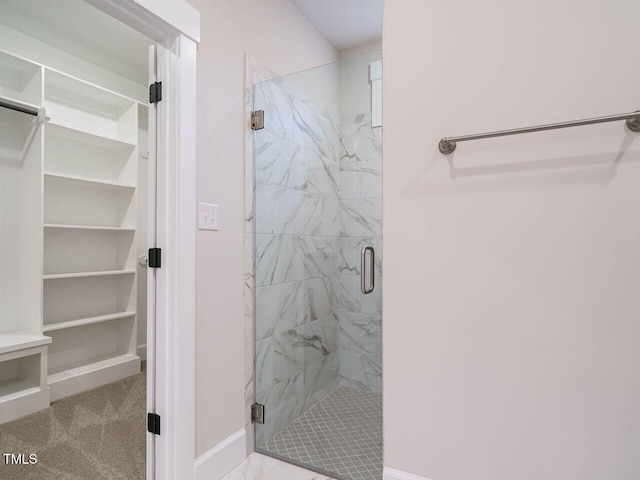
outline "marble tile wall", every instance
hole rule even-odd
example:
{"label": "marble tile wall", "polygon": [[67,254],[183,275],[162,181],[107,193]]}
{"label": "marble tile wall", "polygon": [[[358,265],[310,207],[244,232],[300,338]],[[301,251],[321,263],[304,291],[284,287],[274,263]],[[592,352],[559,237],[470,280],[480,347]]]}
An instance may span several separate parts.
{"label": "marble tile wall", "polygon": [[265,110],[265,128],[253,133],[255,197],[255,206],[251,237],[254,249],[253,301],[255,305],[255,327],[253,334],[256,361],[255,384],[256,401],[266,406],[266,422],[256,429],[255,445],[259,447],[338,386],[339,361],[338,342],[339,330],[337,290],[341,287],[338,266],[341,224],[341,206],[338,194],[339,157],[341,148],[338,121],[321,106],[288,86],[282,77],[255,84],[253,108]]}
{"label": "marble tile wall", "polygon": [[[341,119],[340,132],[341,147],[338,178],[339,194],[341,201],[338,270],[340,279],[337,290],[339,333],[339,368],[340,384],[351,387],[381,393],[382,385],[382,318],[381,314],[382,268],[381,216],[382,212],[382,145],[381,128],[371,128],[371,113],[346,116]],[[376,254],[375,270],[376,274],[374,293],[363,295],[360,289],[360,251],[367,245],[373,246]]]}

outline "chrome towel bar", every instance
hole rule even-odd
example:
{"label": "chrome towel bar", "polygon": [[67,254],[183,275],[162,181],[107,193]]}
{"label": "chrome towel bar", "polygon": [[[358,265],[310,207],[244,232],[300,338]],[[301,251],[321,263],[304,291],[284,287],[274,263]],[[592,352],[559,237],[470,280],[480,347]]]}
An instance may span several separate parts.
{"label": "chrome towel bar", "polygon": [[446,154],[452,153],[456,148],[456,144],[459,142],[521,134],[566,128],[596,124],[617,121],[626,120],[626,124],[630,131],[640,132],[640,111],[635,112],[585,119],[556,123],[498,131],[476,134],[452,137],[443,137],[440,141],[438,146],[441,153]]}

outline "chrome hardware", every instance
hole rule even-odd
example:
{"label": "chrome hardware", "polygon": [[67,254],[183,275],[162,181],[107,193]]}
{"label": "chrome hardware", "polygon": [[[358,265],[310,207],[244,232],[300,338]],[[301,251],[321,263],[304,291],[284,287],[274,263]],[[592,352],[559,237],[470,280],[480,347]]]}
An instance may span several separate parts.
{"label": "chrome hardware", "polygon": [[251,407],[251,419],[252,423],[264,424],[265,418],[265,408],[263,404],[254,403]]}
{"label": "chrome hardware", "polygon": [[[375,287],[375,254],[373,246],[366,246],[362,248],[361,255],[361,290],[364,295],[372,293]],[[366,252],[370,250],[370,284],[368,288],[366,286],[365,274],[366,260]]]}
{"label": "chrome hardware", "polygon": [[256,110],[258,111],[253,111],[251,114],[251,126],[252,130],[259,130],[264,128],[264,111],[262,110]]}
{"label": "chrome hardware", "polygon": [[458,142],[521,134],[545,131],[573,127],[582,126],[617,121],[626,120],[626,125],[628,129],[634,132],[640,132],[640,111],[635,112],[571,121],[506,130],[461,136],[453,137],[443,137],[440,141],[438,146],[441,153],[446,154],[452,153],[456,148]]}

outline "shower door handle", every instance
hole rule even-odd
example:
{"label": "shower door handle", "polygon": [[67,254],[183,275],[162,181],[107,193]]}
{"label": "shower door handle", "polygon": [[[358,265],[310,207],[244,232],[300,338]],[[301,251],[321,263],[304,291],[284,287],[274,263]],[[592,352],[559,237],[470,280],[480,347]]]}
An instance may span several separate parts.
{"label": "shower door handle", "polygon": [[[361,290],[364,295],[369,294],[373,292],[375,285],[375,254],[373,246],[366,246],[362,248],[361,255]],[[366,255],[367,251],[370,251],[370,284],[367,289],[366,282],[366,276],[365,272],[366,268]]]}

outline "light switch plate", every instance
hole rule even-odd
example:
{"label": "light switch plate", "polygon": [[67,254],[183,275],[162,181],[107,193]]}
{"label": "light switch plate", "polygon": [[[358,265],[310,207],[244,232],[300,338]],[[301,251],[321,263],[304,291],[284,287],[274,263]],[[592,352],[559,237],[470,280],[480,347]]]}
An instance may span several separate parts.
{"label": "light switch plate", "polygon": [[203,203],[199,203],[199,230],[219,230],[219,205],[213,204]]}

